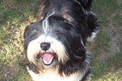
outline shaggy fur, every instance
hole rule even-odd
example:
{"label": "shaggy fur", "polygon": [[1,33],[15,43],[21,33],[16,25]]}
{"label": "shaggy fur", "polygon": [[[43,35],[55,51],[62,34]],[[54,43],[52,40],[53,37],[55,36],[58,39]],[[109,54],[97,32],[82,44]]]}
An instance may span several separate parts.
{"label": "shaggy fur", "polygon": [[48,80],[55,81],[82,81],[90,79],[91,75],[92,75],[90,70],[90,53],[86,51],[85,47],[86,39],[91,40],[96,36],[98,25],[97,20],[94,13],[92,11],[91,6],[92,0],[41,0],[41,4],[37,15],[37,22],[35,22],[29,25],[25,30],[24,36],[25,40],[24,46],[25,54],[23,61],[27,69],[31,76],[34,81],[50,81]]}

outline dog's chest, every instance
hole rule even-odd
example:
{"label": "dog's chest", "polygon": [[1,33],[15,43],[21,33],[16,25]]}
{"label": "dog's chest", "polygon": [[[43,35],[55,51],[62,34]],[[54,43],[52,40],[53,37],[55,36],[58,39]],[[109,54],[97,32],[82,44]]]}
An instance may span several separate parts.
{"label": "dog's chest", "polygon": [[56,71],[44,73],[40,74],[36,74],[30,70],[28,70],[28,71],[31,76],[33,81],[79,81],[81,78],[81,76],[79,76],[79,73],[75,73],[68,77],[64,76],[66,77],[61,77]]}

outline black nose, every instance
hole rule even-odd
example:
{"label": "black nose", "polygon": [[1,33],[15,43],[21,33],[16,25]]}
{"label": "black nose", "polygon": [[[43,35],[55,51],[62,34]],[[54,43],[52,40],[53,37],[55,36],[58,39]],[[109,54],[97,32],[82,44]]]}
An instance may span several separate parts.
{"label": "black nose", "polygon": [[43,43],[42,42],[40,46],[41,48],[41,49],[45,51],[49,49],[50,47],[50,43],[44,42]]}

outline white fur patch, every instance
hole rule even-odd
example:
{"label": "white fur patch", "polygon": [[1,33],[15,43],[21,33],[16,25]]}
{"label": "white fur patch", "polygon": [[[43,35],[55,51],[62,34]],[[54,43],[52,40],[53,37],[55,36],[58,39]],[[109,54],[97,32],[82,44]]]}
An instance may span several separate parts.
{"label": "white fur patch", "polygon": [[96,36],[96,35],[99,31],[98,29],[96,32],[92,32],[91,38],[90,36],[89,38],[88,36],[87,41],[93,41],[93,40]]}
{"label": "white fur patch", "polygon": [[81,76],[80,72],[75,73],[68,77],[64,75],[64,77],[62,77],[58,74],[58,70],[48,70],[47,72],[41,73],[40,71],[40,74],[36,74],[30,70],[28,69],[30,68],[26,67],[32,78],[32,80],[37,81],[78,81],[82,78],[82,74]]}

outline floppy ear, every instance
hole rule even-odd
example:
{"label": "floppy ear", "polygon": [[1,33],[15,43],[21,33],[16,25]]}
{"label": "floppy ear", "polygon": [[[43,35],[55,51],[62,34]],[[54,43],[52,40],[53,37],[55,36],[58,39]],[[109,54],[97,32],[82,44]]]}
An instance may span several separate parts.
{"label": "floppy ear", "polygon": [[30,29],[34,26],[34,23],[31,23],[30,25],[25,28],[24,35],[24,40],[28,35],[29,37],[29,33]]}
{"label": "floppy ear", "polygon": [[76,1],[80,2],[84,9],[89,10],[92,6],[92,0],[78,0]]}
{"label": "floppy ear", "polygon": [[[29,70],[31,70],[37,74],[40,72],[37,70],[39,70],[37,66],[32,63],[31,64],[27,57],[27,51],[26,53],[27,47],[27,43],[25,43],[24,46],[25,54],[22,60],[22,62],[26,68],[27,66]],[[29,34],[30,36],[34,27],[34,23],[31,23],[30,25],[25,28],[24,35],[24,39],[28,38]]]}

